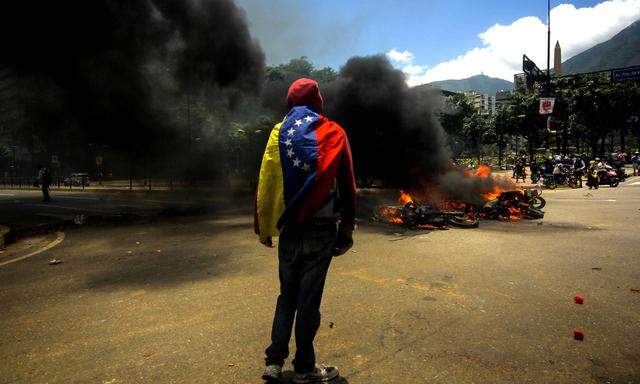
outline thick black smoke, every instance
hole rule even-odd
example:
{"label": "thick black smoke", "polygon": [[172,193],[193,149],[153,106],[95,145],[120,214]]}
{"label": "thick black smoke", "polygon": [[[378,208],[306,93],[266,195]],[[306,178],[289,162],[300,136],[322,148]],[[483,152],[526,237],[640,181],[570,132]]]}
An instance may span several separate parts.
{"label": "thick black smoke", "polygon": [[[382,179],[389,185],[409,190],[417,197],[437,203],[444,199],[452,199],[478,205],[484,201],[483,194],[494,192],[496,188],[511,189],[509,183],[487,177],[470,177],[466,170],[457,169],[453,166],[446,133],[440,123],[440,117],[446,112],[444,98],[438,91],[430,87],[408,87],[403,72],[393,68],[385,56],[353,57],[342,67],[336,80],[321,86],[325,99],[325,113],[340,124],[348,133],[352,147],[357,177],[366,184],[367,179]],[[284,92],[282,85],[276,82],[275,89]]]}
{"label": "thick black smoke", "polygon": [[15,97],[20,99],[25,111],[20,132],[44,138],[50,153],[73,153],[74,146],[84,150],[89,143],[111,148],[127,157],[131,163],[150,162],[192,139],[186,139],[186,117],[177,125],[176,109],[185,110],[184,105],[176,105],[185,96],[217,95],[216,102],[223,104],[245,93],[258,93],[264,80],[264,55],[260,47],[250,36],[243,11],[230,0],[79,0],[47,1],[5,1],[0,8],[0,69],[7,69],[19,84]]}
{"label": "thick black smoke", "polygon": [[341,68],[338,80],[324,88],[327,114],[343,126],[349,135],[354,156],[358,160],[355,164],[357,175],[362,178],[379,178],[401,187],[417,186],[424,178],[431,180],[446,170],[451,156],[446,146],[445,134],[438,120],[438,110],[442,102],[441,96],[436,92],[426,89],[408,87],[403,73],[393,68],[383,55],[367,57],[353,57]]}

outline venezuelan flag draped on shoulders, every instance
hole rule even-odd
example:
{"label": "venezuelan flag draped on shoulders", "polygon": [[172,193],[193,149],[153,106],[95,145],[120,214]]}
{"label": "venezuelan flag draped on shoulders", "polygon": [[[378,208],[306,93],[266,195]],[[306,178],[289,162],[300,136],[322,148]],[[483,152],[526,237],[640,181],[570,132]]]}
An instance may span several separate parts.
{"label": "venezuelan flag draped on shoulders", "polygon": [[285,223],[305,222],[310,219],[326,204],[328,196],[337,184],[341,197],[345,200],[341,214],[342,223],[353,226],[356,193],[351,154],[347,136],[341,127],[316,111],[322,111],[322,100],[315,82],[307,79],[301,79],[292,85],[287,100],[292,108],[283,121],[273,128],[264,153],[260,172],[255,211],[255,229],[261,240],[278,235]]}

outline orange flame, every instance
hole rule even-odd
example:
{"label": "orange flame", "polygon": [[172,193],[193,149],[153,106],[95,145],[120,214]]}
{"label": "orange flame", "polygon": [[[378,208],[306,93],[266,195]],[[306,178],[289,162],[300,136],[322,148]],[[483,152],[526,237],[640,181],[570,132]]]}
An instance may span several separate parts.
{"label": "orange flame", "polygon": [[402,190],[400,190],[400,197],[398,198],[398,202],[401,204],[405,205],[406,204],[414,201],[414,199],[407,193]]}
{"label": "orange flame", "polygon": [[483,165],[483,166],[478,167],[474,175],[479,177],[482,178],[488,178],[491,172],[491,168],[488,166]]}
{"label": "orange flame", "polygon": [[397,224],[402,224],[403,222],[400,216],[400,210],[396,208],[388,207],[380,207],[378,210],[378,215],[382,218],[386,220],[387,222]]}

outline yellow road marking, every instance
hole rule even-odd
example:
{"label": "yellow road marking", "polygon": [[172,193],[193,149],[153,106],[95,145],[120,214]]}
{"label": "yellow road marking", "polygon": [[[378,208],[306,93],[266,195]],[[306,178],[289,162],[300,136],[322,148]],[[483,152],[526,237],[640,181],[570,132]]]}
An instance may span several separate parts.
{"label": "yellow road marking", "polygon": [[6,261],[0,263],[0,267],[19,261],[32,257],[50,249],[54,247],[63,242],[65,238],[65,234],[62,232],[57,232],[56,235],[56,239],[55,239],[45,246],[37,250],[22,256]]}

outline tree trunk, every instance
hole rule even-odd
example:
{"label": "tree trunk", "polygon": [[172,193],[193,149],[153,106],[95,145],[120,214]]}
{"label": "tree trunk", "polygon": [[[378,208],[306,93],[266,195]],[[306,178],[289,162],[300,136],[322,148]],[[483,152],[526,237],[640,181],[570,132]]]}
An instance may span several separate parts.
{"label": "tree trunk", "polygon": [[503,136],[502,133],[499,137],[498,148],[499,152],[498,155],[498,168],[501,169],[503,157],[503,148],[504,144],[503,140]]}
{"label": "tree trunk", "polygon": [[610,152],[608,153],[613,153],[614,151],[614,142],[615,132],[612,130],[610,133]]}
{"label": "tree trunk", "polygon": [[598,140],[594,133],[590,138],[590,143],[591,153],[588,155],[595,157],[599,156],[598,155]]}
{"label": "tree trunk", "polygon": [[624,153],[626,150],[626,137],[625,139],[627,128],[626,126],[622,126],[620,129],[619,135],[620,145],[620,151]]}

